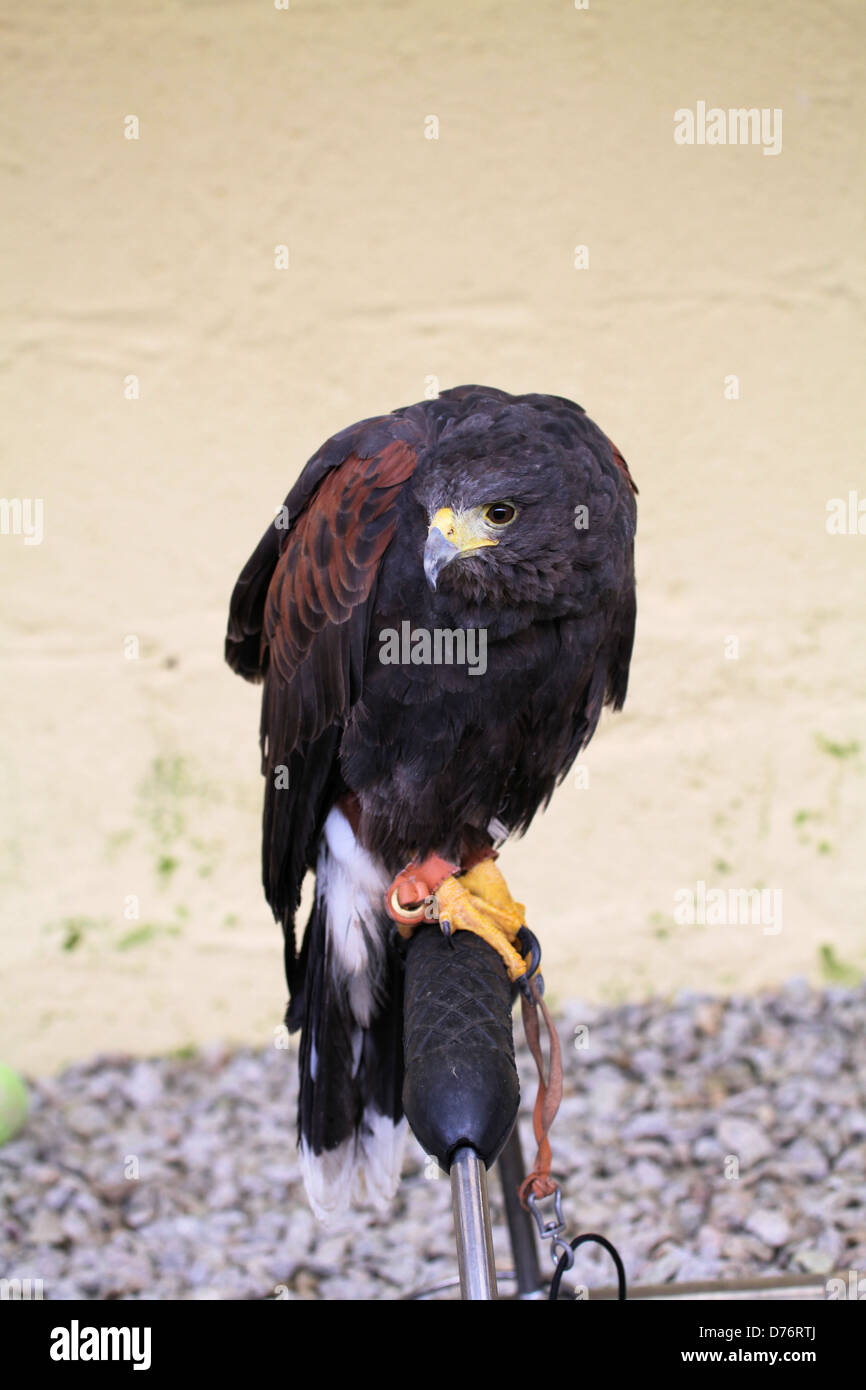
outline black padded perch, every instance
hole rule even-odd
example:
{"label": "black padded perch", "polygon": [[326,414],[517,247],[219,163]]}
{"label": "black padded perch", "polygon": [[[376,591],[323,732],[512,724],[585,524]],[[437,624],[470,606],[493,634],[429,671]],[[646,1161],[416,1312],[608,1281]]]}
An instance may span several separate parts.
{"label": "black padded perch", "polygon": [[403,1105],[409,1124],[424,1149],[448,1172],[455,1151],[469,1145],[490,1169],[512,1131],[519,1105],[519,1083],[515,1061],[512,1025],[512,988],[502,959],[482,939],[465,930],[445,938],[437,924],[418,928],[408,946],[405,969]]}

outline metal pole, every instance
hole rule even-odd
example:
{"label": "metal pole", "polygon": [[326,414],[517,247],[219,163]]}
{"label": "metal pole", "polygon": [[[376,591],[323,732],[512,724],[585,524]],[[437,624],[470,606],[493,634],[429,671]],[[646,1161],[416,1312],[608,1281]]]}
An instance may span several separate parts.
{"label": "metal pole", "polygon": [[457,1150],[453,1158],[450,1170],[452,1201],[458,1256],[461,1296],[465,1300],[494,1300],[498,1298],[488,1202],[486,1167],[473,1148],[467,1146]]}
{"label": "metal pole", "polygon": [[526,1176],[525,1166],[517,1122],[514,1126],[499,1159],[499,1172],[502,1185],[506,1216],[515,1266],[517,1285],[517,1297],[524,1300],[545,1299],[546,1295],[538,1259],[533,1220],[530,1214],[522,1208],[517,1191]]}

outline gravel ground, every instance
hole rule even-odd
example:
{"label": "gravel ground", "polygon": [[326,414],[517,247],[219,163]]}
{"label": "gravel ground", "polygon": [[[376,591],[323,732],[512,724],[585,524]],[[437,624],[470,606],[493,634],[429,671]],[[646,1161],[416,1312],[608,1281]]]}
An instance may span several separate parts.
{"label": "gravel ground", "polygon": [[[855,1269],[866,1274],[866,987],[817,991],[795,980],[777,992],[722,1000],[695,994],[605,1009],[573,1003],[559,1017],[566,1072],[565,1097],[553,1134],[554,1164],[563,1186],[568,1231],[598,1230],[618,1244],[631,1282],[660,1282]],[[46,1299],[215,1299],[262,1298],[391,1299],[456,1272],[447,1178],[431,1175],[419,1148],[410,1138],[401,1189],[388,1215],[358,1212],[334,1230],[320,1228],[307,1208],[294,1149],[294,1057],[274,1048],[264,1052],[209,1049],[191,1058],[148,1060],[102,1056],[32,1085],[32,1113],[24,1132],[0,1150],[0,1274],[42,1279]],[[591,1288],[613,1280],[602,1251],[581,1250],[574,1276]],[[491,1184],[497,1263],[510,1265],[498,1188]],[[534,1093],[532,1063],[520,1052],[525,1112]],[[525,1152],[530,1153],[529,1119],[522,1126]]]}

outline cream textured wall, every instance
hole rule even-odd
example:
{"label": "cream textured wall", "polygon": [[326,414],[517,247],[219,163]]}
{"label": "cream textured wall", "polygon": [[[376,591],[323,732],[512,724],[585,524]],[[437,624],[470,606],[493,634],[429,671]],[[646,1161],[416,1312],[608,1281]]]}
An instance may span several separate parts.
{"label": "cream textured wall", "polygon": [[[640,485],[639,624],[630,700],[588,751],[589,789],[570,783],[503,865],[545,946],[550,992],[608,998],[687,986],[728,991],[803,972],[819,979],[864,971],[864,536],[827,534],[826,501],[866,487],[864,472],[864,9],[861,3],[674,3],[394,3],[233,0],[129,6],[99,0],[26,6],[4,0],[2,180],[2,497],[44,499],[43,543],[2,534],[3,831],[0,1059],[43,1070],[95,1049],[153,1051],[221,1035],[264,1041],[284,1002],[279,943],[258,886],[257,695],[220,664],[227,600],[236,574],[305,460],[326,436],[357,418],[421,398],[428,378],[565,394],[580,401],[621,447]],[[673,919],[674,893],[697,882],[784,890],[784,928],[680,926]],[[782,151],[674,143],[674,111],[697,104],[782,110]],[[289,245],[289,270],[274,269],[276,244]],[[124,659],[124,637],[140,639],[140,660]],[[128,375],[140,378],[140,400],[124,399]],[[588,246],[589,268],[574,269],[575,245]],[[127,116],[138,116],[139,139],[123,138]],[[724,395],[728,375],[739,378],[739,400]],[[727,637],[739,638],[739,659],[725,659]]]}

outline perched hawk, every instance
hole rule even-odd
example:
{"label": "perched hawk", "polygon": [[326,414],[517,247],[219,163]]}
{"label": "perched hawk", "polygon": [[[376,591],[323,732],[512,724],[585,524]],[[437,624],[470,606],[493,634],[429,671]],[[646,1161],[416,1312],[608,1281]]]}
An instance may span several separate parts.
{"label": "perched hawk", "polygon": [[[634,550],[636,490],[621,454],[577,404],[563,398],[463,385],[429,400],[353,425],[330,438],[309,462],[237,580],[230,607],[225,659],[237,673],[263,684],[261,743],[264,778],[263,873],[266,898],[284,929],[290,1029],[300,1028],[299,1138],[307,1191],[316,1214],[327,1217],[353,1198],[387,1202],[399,1177],[402,1142],[401,967],[384,904],[388,886],[409,861],[436,854],[460,864],[500,836],[523,833],[592,736],[605,703],[619,709],[625,699],[635,623]],[[315,901],[299,954],[295,947],[294,920],[306,871],[316,873]]]}

